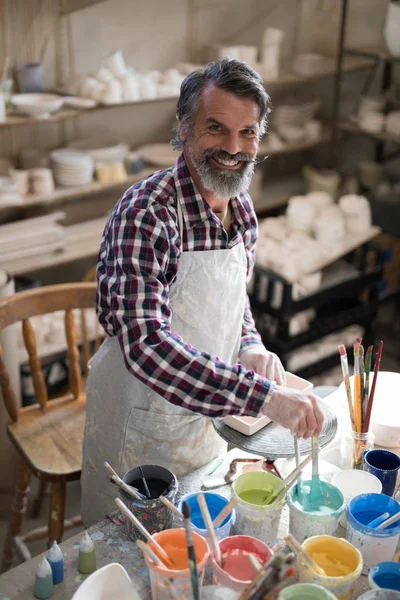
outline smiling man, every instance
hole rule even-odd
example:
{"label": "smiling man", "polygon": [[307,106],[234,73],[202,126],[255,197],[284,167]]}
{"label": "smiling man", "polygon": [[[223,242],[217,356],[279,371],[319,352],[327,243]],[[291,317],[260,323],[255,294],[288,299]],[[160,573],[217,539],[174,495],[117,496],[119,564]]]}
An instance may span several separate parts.
{"label": "smiling man", "polygon": [[265,348],[255,327],[246,292],[246,281],[252,272],[257,234],[257,220],[247,191],[253,173],[259,142],[266,129],[270,101],[258,74],[243,62],[223,59],[189,75],[182,84],[177,109],[177,132],[172,146],[182,151],[173,168],[157,172],[129,189],[115,206],[104,232],[97,267],[98,292],[97,303],[98,317],[108,336],[92,361],[88,383],[82,483],[83,495],[82,514],[86,527],[103,518],[113,506],[114,491],[105,485],[103,464],[106,460],[121,474],[136,465],[158,464],[169,468],[179,476],[198,468],[226,450],[226,445],[215,432],[210,418],[234,414],[248,416],[266,415],[302,438],[320,434],[323,418],[314,396],[282,387],[284,374],[280,359]]}

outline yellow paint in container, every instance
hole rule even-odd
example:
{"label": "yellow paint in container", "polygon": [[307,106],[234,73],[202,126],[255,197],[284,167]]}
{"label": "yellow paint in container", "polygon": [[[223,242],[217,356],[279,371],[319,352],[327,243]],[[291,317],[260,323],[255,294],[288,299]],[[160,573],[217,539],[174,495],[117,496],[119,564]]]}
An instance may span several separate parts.
{"label": "yellow paint in container", "polygon": [[302,547],[317,563],[326,572],[326,576],[319,575],[309,569],[299,561],[299,569],[300,579],[302,582],[313,583],[324,587],[336,595],[336,597],[343,600],[351,598],[354,587],[357,580],[361,574],[363,563],[362,556],[359,550],[346,540],[326,535],[314,536],[304,541]]}

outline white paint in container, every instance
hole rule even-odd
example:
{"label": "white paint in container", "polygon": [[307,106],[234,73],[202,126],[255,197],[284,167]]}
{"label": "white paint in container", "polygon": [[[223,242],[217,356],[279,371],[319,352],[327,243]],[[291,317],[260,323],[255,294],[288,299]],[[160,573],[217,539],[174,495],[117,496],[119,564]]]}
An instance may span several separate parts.
{"label": "white paint in container", "polygon": [[[366,471],[353,469],[345,469],[338,472],[332,477],[332,484],[338,488],[343,494],[346,505],[355,497],[361,494],[368,493],[381,493],[382,489],[382,482],[374,475]],[[347,527],[346,513],[344,510],[339,520],[341,526],[345,528]]]}

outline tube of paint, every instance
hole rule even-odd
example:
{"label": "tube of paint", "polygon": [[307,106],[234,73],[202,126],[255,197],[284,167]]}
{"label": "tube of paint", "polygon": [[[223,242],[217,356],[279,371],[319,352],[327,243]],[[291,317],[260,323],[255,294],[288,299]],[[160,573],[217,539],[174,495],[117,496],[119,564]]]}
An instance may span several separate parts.
{"label": "tube of paint", "polygon": [[83,574],[90,574],[96,570],[96,559],[94,545],[92,540],[86,530],[79,544],[79,550],[78,571]]}
{"label": "tube of paint", "polygon": [[53,579],[51,566],[44,556],[37,568],[36,573],[34,590],[34,594],[36,598],[43,600],[48,598],[52,595],[53,591]]}
{"label": "tube of paint", "polygon": [[62,582],[64,578],[64,568],[63,555],[61,550],[56,541],[54,541],[47,555],[47,559],[51,567],[53,579],[53,584],[57,584]]}

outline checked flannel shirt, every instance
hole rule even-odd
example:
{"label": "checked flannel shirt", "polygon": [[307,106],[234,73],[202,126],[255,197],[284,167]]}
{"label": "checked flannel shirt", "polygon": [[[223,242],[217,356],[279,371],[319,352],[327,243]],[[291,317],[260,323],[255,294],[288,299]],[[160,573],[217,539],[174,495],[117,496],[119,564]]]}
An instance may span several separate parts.
{"label": "checked flannel shirt", "polygon": [[[211,417],[235,414],[255,417],[259,412],[271,389],[271,382],[238,364],[229,365],[205,352],[199,352],[170,330],[171,313],[168,301],[169,288],[173,283],[179,267],[179,256],[182,251],[202,251],[231,248],[243,239],[247,258],[247,275],[250,276],[254,265],[254,254],[257,235],[257,222],[250,198],[245,193],[231,200],[232,216],[230,240],[221,224],[197,190],[182,154],[173,167],[155,173],[128,189],[113,209],[104,231],[97,266],[97,312],[100,323],[109,336],[118,336],[126,366],[131,373],[171,403]],[[261,343],[247,300],[243,320],[240,353]],[[176,209],[178,197],[184,200],[183,213],[184,231],[182,244]]]}

